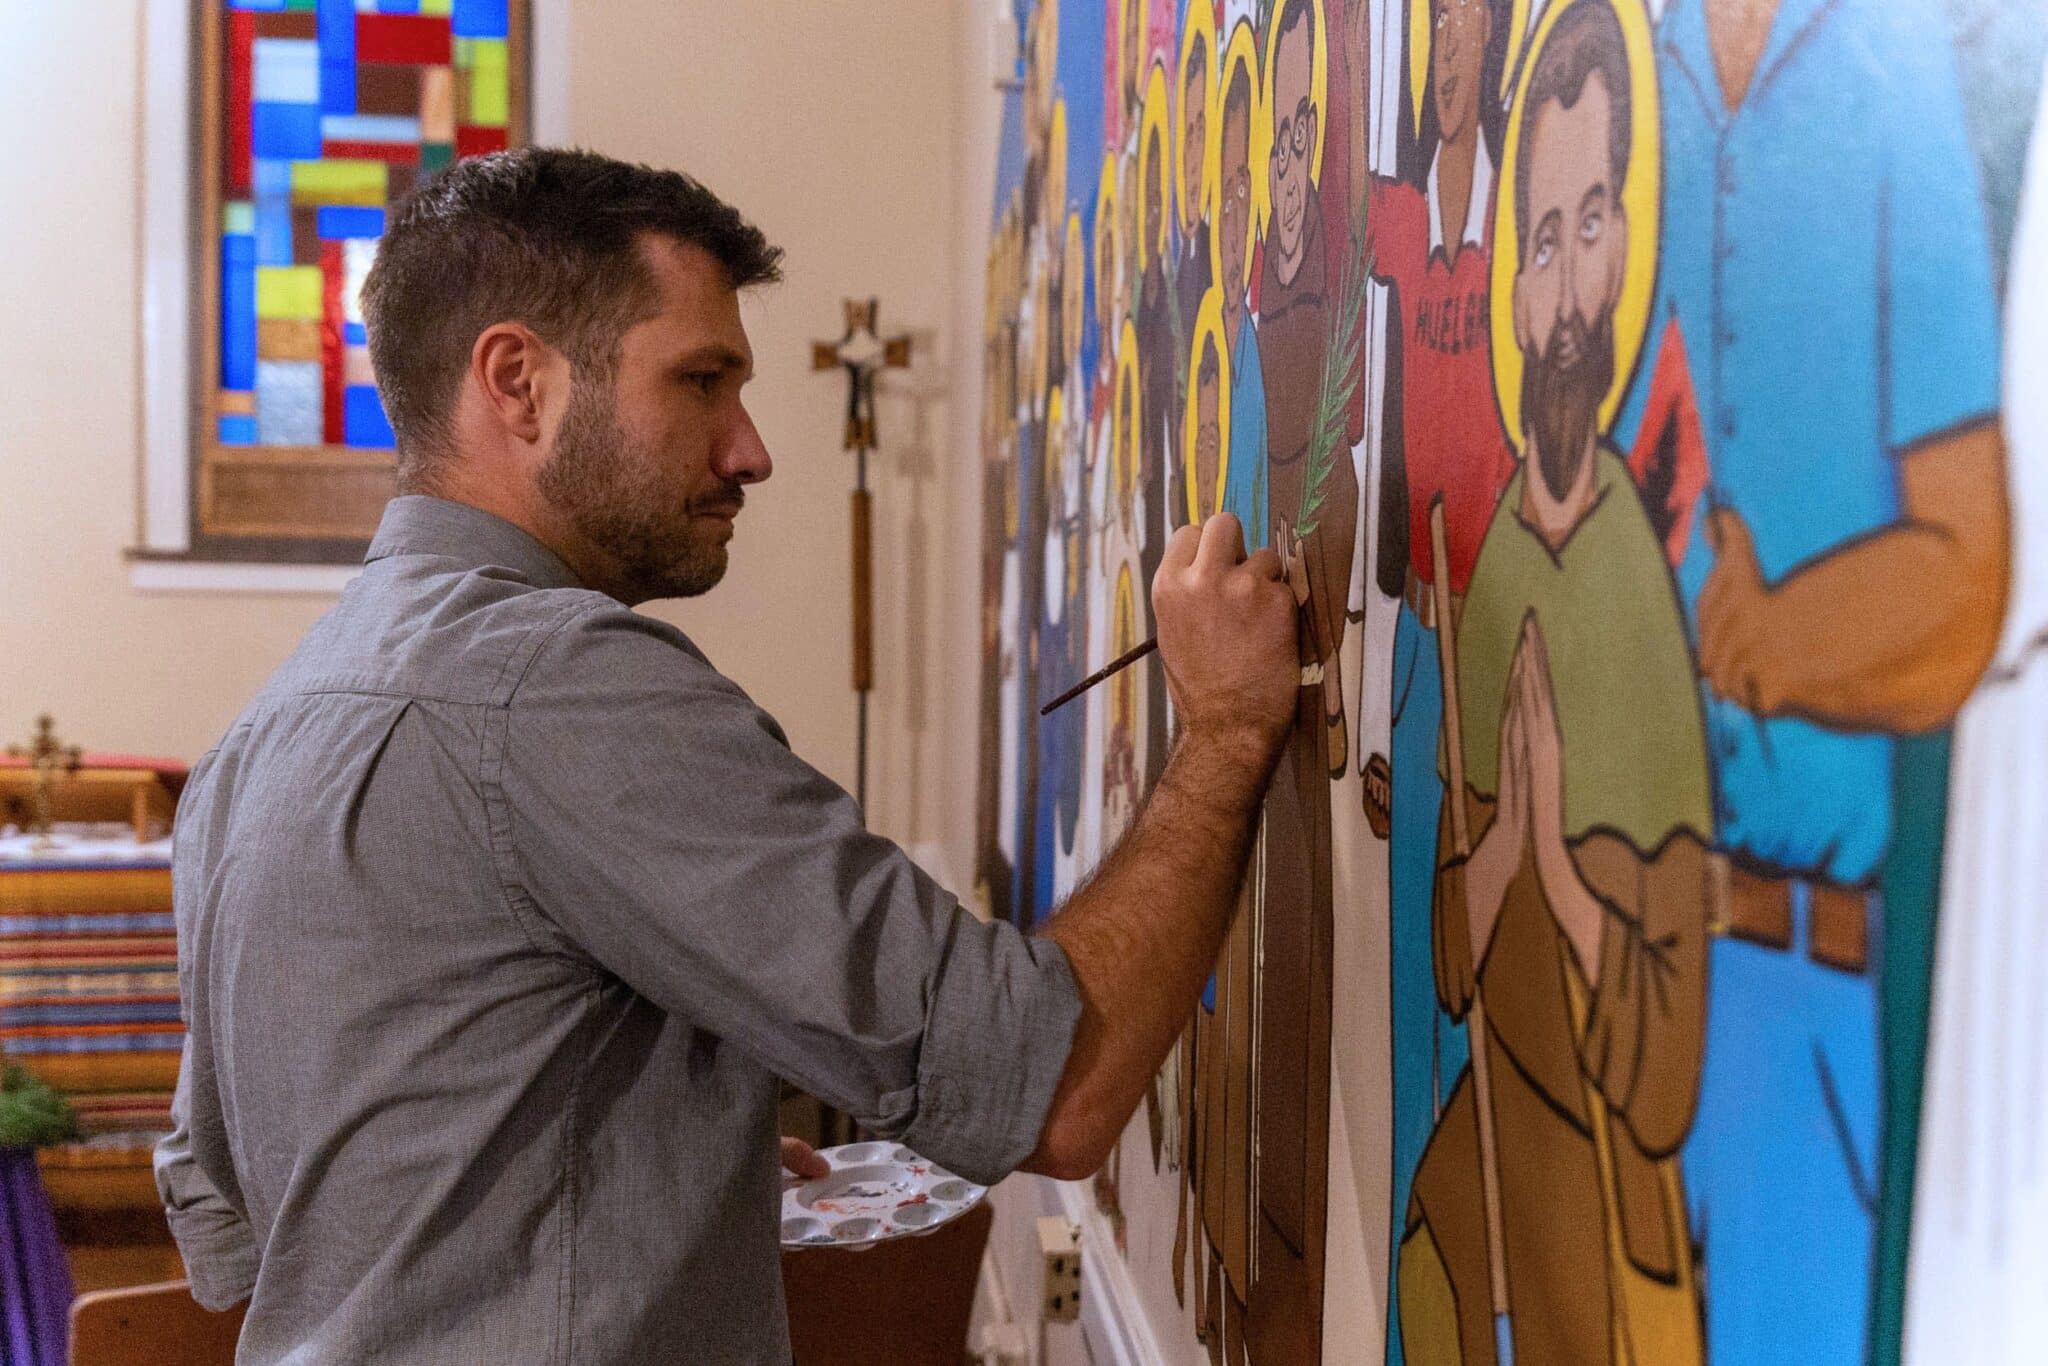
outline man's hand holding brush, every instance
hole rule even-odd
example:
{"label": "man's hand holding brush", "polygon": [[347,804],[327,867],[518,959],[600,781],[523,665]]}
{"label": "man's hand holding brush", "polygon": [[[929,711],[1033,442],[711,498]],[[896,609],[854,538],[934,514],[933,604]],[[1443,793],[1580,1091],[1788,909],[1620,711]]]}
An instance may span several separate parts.
{"label": "man's hand holding brush", "polygon": [[1298,695],[1297,608],[1276,553],[1264,549],[1247,558],[1237,519],[1224,513],[1173,535],[1151,588],[1159,651],[1179,720],[1179,735],[1160,780],[1123,840],[1041,932],[1066,952],[1083,1004],[1066,1067],[1028,1169],[1072,1179],[1090,1174],[1105,1157],[1187,1019],[1211,969],[1237,899],[1264,791],[1291,728]]}

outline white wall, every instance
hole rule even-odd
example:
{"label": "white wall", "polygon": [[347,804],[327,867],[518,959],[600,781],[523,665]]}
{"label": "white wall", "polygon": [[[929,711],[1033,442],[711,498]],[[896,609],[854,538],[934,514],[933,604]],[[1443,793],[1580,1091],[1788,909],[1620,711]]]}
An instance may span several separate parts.
{"label": "white wall", "polygon": [[[787,283],[752,300],[746,313],[761,369],[751,400],[779,468],[742,518],[728,583],[706,600],[661,608],[784,722],[798,750],[851,787],[854,749],[846,578],[851,457],[839,452],[843,383],[808,371],[808,339],[838,334],[842,294],[878,292],[887,324],[935,330],[947,313],[952,200],[941,174],[953,150],[953,8],[944,0],[876,0],[856,7],[781,0],[571,0],[566,66],[570,138],[598,150],[690,170],[755,218],[789,253]],[[130,587],[122,552],[138,540],[140,168],[143,0],[90,0],[65,5],[0,4],[0,126],[14,131],[0,166],[0,660],[0,740],[25,735],[38,710],[54,710],[64,735],[90,747],[197,757],[327,604],[319,597],[142,593]],[[900,400],[883,409],[885,449],[877,459],[879,656],[876,818],[909,841],[936,821],[928,737],[939,598],[916,624],[903,616],[913,507],[933,541],[942,511],[944,402],[930,399],[924,447],[913,462],[911,414]],[[944,371],[930,348],[910,383],[931,388]]]}

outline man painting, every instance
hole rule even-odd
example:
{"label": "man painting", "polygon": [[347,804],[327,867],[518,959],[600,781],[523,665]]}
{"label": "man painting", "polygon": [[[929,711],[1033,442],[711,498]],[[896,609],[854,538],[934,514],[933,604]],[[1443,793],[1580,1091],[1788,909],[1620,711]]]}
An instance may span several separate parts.
{"label": "man painting", "polygon": [[[1905,1220],[1909,1212],[1951,719],[1994,651],[2007,587],[2008,513],[1998,413],[1998,337],[1983,201],[1941,6],[1930,0],[1768,0],[1737,6],[1683,0],[1665,10],[1657,50],[1664,101],[1665,202],[1656,317],[1682,332],[1708,454],[1707,517],[1681,509],[1677,578],[1699,645],[1720,832],[1730,865],[1715,904],[1708,1048],[1698,1124],[1684,1156],[1708,1282],[1707,1333],[1716,1362],[1889,1360],[1896,1354]],[[1796,1235],[1800,1274],[1783,1274]]]}
{"label": "man painting", "polygon": [[[1518,103],[1512,339],[1521,356],[1521,464],[1481,542],[1456,635],[1463,792],[1469,828],[1445,805],[1433,949],[1441,1001],[1458,1018],[1483,1000],[1491,1095],[1479,1096],[1470,1068],[1457,1081],[1416,1175],[1402,1248],[1399,1309],[1408,1362],[1494,1362],[1497,1351],[1489,1284],[1493,1255],[1504,1261],[1513,1360],[1523,1366],[1698,1362],[1698,1317],[1675,1153],[1692,1119],[1704,1035],[1706,854],[1713,816],[1703,730],[1682,613],[1656,537],[1622,461],[1599,431],[1599,412],[1615,388],[1615,318],[1630,249],[1625,190],[1634,84],[1619,22],[1606,0],[1573,0],[1547,22]],[[1497,1174],[1501,1246],[1489,1249],[1482,1162]],[[1483,1153],[1478,1106],[1491,1103],[1493,1150]],[[1454,830],[1478,832],[1470,850],[1454,845]]]}
{"label": "man painting", "polygon": [[[1468,1055],[1464,1029],[1439,1012],[1431,978],[1429,945],[1438,817],[1444,800],[1437,764],[1443,697],[1436,630],[1430,522],[1433,506],[1443,504],[1453,613],[1463,600],[1478,547],[1516,462],[1493,406],[1489,303],[1495,175],[1482,112],[1495,24],[1489,0],[1409,0],[1427,10],[1429,22],[1416,32],[1429,46],[1422,121],[1437,132],[1423,187],[1376,176],[1368,190],[1367,247],[1376,274],[1390,289],[1390,373],[1401,377],[1387,395],[1379,532],[1380,588],[1399,602],[1392,660],[1390,804],[1374,811],[1375,788],[1364,785],[1369,814],[1389,831],[1390,1009],[1393,1114],[1392,1237],[1397,1247],[1405,1224],[1409,1184],[1436,1115]],[[1390,1321],[1388,1361],[1402,1362],[1399,1334]]]}

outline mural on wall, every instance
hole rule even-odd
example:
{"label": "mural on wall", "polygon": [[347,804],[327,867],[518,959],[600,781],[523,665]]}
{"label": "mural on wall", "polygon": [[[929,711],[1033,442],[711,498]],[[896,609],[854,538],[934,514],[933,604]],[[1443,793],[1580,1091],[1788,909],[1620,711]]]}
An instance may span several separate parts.
{"label": "mural on wall", "polygon": [[1890,1362],[1900,1357],[1931,1018],[1960,893],[1945,847],[1992,859],[1960,813],[1998,808],[1999,769],[1977,750],[1950,764],[1956,718],[2041,735],[2048,611],[2030,579],[2048,509],[2027,493],[2001,391],[2003,310],[2047,30],[2037,10],[1965,0],[1023,0],[1021,85],[1006,109],[986,281],[979,888],[994,912],[1027,927],[1047,917],[1125,830],[1165,761],[1174,723],[1159,669],[1136,668],[1045,719],[1038,705],[1151,634],[1148,586],[1171,530],[1223,510],[1281,555],[1301,608],[1299,720],[1270,790],[1242,902],[1199,1010],[1095,1191],[1169,1335],[1184,1331],[1215,1362]]}

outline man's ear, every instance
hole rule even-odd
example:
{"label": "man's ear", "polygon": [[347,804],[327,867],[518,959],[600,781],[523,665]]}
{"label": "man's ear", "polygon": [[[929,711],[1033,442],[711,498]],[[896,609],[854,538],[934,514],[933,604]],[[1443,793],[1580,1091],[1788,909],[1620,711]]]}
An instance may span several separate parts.
{"label": "man's ear", "polygon": [[479,335],[473,348],[468,378],[484,409],[506,434],[529,444],[540,440],[544,429],[543,408],[550,395],[549,361],[553,352],[527,326],[514,322],[492,324]]}

